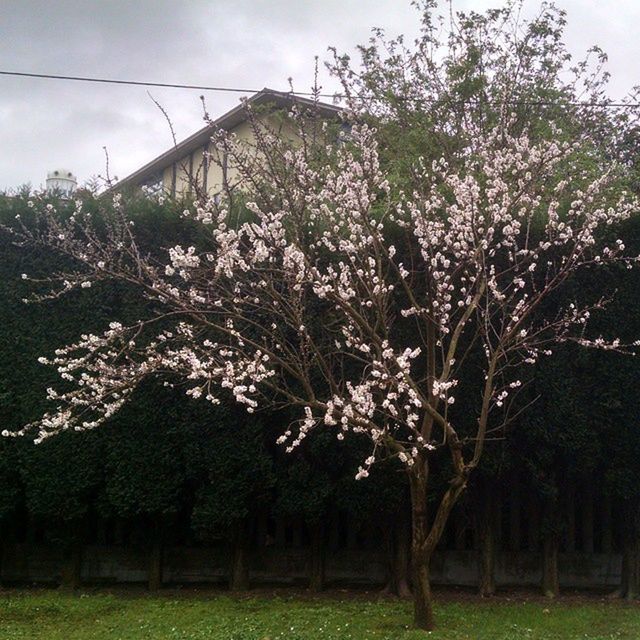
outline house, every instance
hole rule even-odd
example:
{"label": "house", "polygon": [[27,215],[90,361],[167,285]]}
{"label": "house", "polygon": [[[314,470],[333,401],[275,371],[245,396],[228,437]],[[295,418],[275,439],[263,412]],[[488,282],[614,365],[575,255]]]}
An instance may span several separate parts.
{"label": "house", "polygon": [[340,107],[324,103],[317,103],[310,99],[265,88],[247,99],[242,103],[159,156],[116,184],[114,190],[142,191],[151,195],[163,194],[172,197],[185,196],[192,192],[195,185],[205,193],[215,194],[221,191],[230,179],[224,157],[220,158],[215,156],[216,152],[211,142],[212,133],[219,129],[235,134],[239,140],[251,142],[253,138],[252,128],[247,118],[246,105],[260,108],[255,111],[258,118],[270,118],[275,112],[289,111],[294,104],[318,109],[321,116],[330,119],[336,119],[342,111]]}

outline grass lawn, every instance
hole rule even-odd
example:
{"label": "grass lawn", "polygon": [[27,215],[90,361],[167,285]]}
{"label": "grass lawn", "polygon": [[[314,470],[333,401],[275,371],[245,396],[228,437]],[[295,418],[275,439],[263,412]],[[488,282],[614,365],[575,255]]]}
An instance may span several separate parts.
{"label": "grass lawn", "polygon": [[[335,592],[315,598],[305,593],[282,592],[278,595],[265,592],[236,598],[217,592],[192,590],[163,592],[155,597],[140,591],[89,591],[75,596],[48,590],[0,591],[0,640],[59,640],[180,640],[185,639],[229,640],[394,639],[407,640],[426,637],[423,633],[410,629],[411,605],[408,601],[376,598],[375,594],[353,596],[345,593]],[[484,600],[469,596],[459,597],[443,594],[437,607],[438,629],[427,637],[445,640],[571,640],[640,639],[640,605],[621,603],[593,597],[567,598],[554,602],[516,596]]]}

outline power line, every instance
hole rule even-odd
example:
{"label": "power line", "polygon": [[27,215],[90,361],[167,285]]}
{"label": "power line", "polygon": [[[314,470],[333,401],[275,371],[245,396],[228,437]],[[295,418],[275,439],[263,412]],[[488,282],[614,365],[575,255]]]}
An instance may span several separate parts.
{"label": "power line", "polygon": [[[184,84],[165,83],[141,81],[73,76],[48,74],[8,71],[0,71],[0,75],[47,79],[64,80],[97,83],[127,85],[187,89],[209,91],[245,93],[255,93],[259,90],[247,88],[238,88]],[[295,92],[300,95],[312,95],[311,93]]]}
{"label": "power line", "polygon": [[[263,89],[260,89],[169,83],[76,76],[10,71],[0,70],[0,75],[41,79],[64,80],[82,82],[123,85],[168,88],[209,91],[239,93],[257,93]],[[481,100],[454,100],[453,103],[458,104],[494,105],[507,104],[525,106],[579,106],[609,108],[640,108],[640,103],[579,101],[573,102],[563,102],[539,100],[528,101],[524,100],[507,100],[503,101]],[[301,96],[313,96],[327,98],[344,98],[344,96],[338,93],[333,94],[296,91],[291,90],[280,93]]]}

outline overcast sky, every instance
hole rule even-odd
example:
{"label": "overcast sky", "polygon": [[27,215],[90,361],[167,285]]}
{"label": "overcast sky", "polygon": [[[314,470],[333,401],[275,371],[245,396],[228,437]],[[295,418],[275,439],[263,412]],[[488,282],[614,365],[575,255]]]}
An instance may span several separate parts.
{"label": "overcast sky", "polygon": [[[287,78],[292,76],[297,90],[307,90],[312,83],[314,54],[325,60],[327,46],[332,45],[345,52],[353,52],[354,45],[367,41],[372,26],[384,26],[389,34],[417,35],[417,12],[404,0],[113,0],[0,0],[0,69],[19,71],[236,87],[287,89]],[[104,171],[104,146],[108,148],[112,172],[122,178],[172,146],[166,122],[143,88],[0,76],[0,190],[30,182],[35,188],[43,185],[48,170],[64,167],[73,171],[82,182]],[[558,5],[568,10],[567,42],[572,53],[580,56],[590,44],[598,44],[608,51],[613,78],[610,93],[618,98],[640,82],[640,0],[559,0]],[[169,111],[179,140],[203,126],[199,91],[155,89],[151,93]],[[208,93],[207,102],[210,114],[217,117],[238,103],[238,94]],[[454,8],[480,10],[501,5],[499,0],[454,0]],[[526,0],[525,6],[530,15],[536,11],[539,1]]]}

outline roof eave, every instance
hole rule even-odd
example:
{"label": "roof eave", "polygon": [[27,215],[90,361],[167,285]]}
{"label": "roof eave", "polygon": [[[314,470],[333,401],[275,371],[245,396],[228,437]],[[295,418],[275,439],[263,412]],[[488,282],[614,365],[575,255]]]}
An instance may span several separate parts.
{"label": "roof eave", "polygon": [[343,111],[341,107],[324,103],[317,103],[310,99],[296,96],[290,93],[280,92],[266,88],[247,99],[211,123],[202,128],[187,138],[115,184],[109,191],[116,191],[139,184],[145,179],[166,168],[195,150],[205,145],[207,141],[216,129],[231,130],[246,119],[245,108],[247,103],[256,105],[268,102],[275,102],[280,106],[285,106],[292,103],[292,97],[296,102],[309,106],[316,106],[328,115],[337,115]]}

